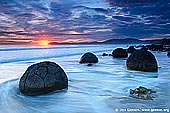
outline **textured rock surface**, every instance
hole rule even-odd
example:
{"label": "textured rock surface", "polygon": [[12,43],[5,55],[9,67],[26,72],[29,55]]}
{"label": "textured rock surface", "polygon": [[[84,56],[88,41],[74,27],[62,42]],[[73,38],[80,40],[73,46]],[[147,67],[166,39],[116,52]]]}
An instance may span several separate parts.
{"label": "textured rock surface", "polygon": [[155,90],[144,88],[146,87],[138,86],[140,87],[133,89],[135,90],[131,89],[130,90],[130,96],[134,98],[148,100],[153,100],[153,98],[152,93],[156,93],[156,91],[153,91]]}
{"label": "textured rock surface", "polygon": [[157,62],[154,55],[150,52],[148,51],[138,50],[134,52],[129,56],[129,57],[126,62],[126,65],[128,69],[140,71],[153,72],[158,70],[158,67]]}
{"label": "textured rock surface", "polygon": [[84,54],[81,58],[79,62],[80,63],[97,63],[98,61],[98,60],[97,56],[90,52],[88,52]]}
{"label": "textured rock surface", "polygon": [[127,53],[132,53],[137,50],[133,47],[135,46],[131,46],[127,49]]}
{"label": "textured rock surface", "polygon": [[59,90],[68,87],[68,79],[66,74],[62,68],[60,66],[53,62],[45,61],[46,62],[42,62],[35,64],[34,64],[29,67],[28,68],[21,78],[19,82],[19,89],[23,94],[28,95],[37,95],[47,93],[55,90]]}
{"label": "textured rock surface", "polygon": [[112,55],[113,57],[120,58],[124,58],[128,57],[128,55],[125,49],[120,48],[116,48],[118,49],[113,50]]}

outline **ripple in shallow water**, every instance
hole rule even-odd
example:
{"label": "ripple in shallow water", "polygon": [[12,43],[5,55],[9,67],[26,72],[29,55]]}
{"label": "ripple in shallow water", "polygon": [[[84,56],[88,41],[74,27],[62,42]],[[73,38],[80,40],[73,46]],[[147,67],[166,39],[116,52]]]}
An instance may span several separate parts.
{"label": "ripple in shallow water", "polygon": [[[12,80],[5,82],[0,85],[0,112],[3,113],[28,113],[32,112],[47,113],[49,109],[51,113],[53,112],[55,107],[49,107],[51,106],[55,106],[59,104],[63,105],[64,107],[64,103],[62,101],[64,97],[66,90],[59,91],[61,92],[59,93],[55,93],[55,92],[45,95],[40,96],[36,96],[30,97],[32,96],[26,96],[22,94],[19,90],[18,85],[19,79],[16,79]],[[62,95],[64,96],[59,96]]]}
{"label": "ripple in shallow water", "polygon": [[106,105],[102,100],[100,95],[96,96],[95,94],[95,96],[91,94],[90,95],[85,93],[76,92],[75,88],[71,86],[70,87],[70,91],[68,90],[62,90],[53,92],[48,94],[37,96],[26,96],[19,92],[18,85],[19,79],[14,79],[0,84],[0,113],[47,113],[79,113],[77,112],[86,113],[93,113],[97,112],[98,113],[102,113],[106,111],[111,112],[109,107],[108,109]]}

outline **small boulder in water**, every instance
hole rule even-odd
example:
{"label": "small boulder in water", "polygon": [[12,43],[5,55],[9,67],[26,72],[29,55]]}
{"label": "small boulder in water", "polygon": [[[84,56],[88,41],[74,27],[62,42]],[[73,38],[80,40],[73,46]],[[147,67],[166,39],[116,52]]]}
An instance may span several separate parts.
{"label": "small boulder in water", "polygon": [[144,88],[146,87],[138,86],[140,87],[133,89],[135,90],[131,89],[130,90],[130,96],[134,98],[142,99],[147,100],[153,100],[153,96],[150,94],[155,93],[157,92],[150,89]]}
{"label": "small boulder in water", "polygon": [[128,57],[128,55],[125,49],[121,48],[116,48],[118,49],[113,50],[112,55],[113,57],[118,58],[124,58]]}
{"label": "small boulder in water", "polygon": [[103,53],[102,56],[108,56],[108,54],[107,53]]}
{"label": "small boulder in water", "polygon": [[154,55],[150,52],[148,51],[138,50],[134,52],[129,56],[129,57],[126,62],[126,64],[127,68],[131,70],[142,71],[150,72],[154,72],[158,70],[158,67],[156,59]]}
{"label": "small boulder in water", "polygon": [[68,87],[68,79],[66,74],[62,68],[57,64],[53,62],[45,61],[46,62],[42,62],[35,64],[34,64],[29,67],[28,68],[21,78],[19,82],[19,89],[23,94],[31,96],[36,95],[38,95],[54,91],[55,90],[60,90]]}
{"label": "small boulder in water", "polygon": [[90,52],[88,52],[84,54],[81,58],[79,62],[80,63],[97,63],[98,61],[98,60],[97,56]]}

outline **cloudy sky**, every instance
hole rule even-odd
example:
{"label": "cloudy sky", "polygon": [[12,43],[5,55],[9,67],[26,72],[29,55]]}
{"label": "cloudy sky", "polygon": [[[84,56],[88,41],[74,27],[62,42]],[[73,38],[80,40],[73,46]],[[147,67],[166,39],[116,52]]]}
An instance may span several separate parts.
{"label": "cloudy sky", "polygon": [[41,40],[47,40],[55,42],[68,42],[101,41],[109,39],[126,38],[146,39],[165,38],[170,38],[170,0],[0,0],[0,44],[26,43],[31,42],[35,42]]}

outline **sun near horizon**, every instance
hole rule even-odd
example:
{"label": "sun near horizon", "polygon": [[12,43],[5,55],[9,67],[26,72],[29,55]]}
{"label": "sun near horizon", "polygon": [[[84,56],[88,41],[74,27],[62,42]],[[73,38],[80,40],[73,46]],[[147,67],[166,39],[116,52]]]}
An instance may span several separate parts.
{"label": "sun near horizon", "polygon": [[50,41],[48,40],[38,40],[40,41],[36,41],[38,45],[45,46],[49,46],[50,45]]}

